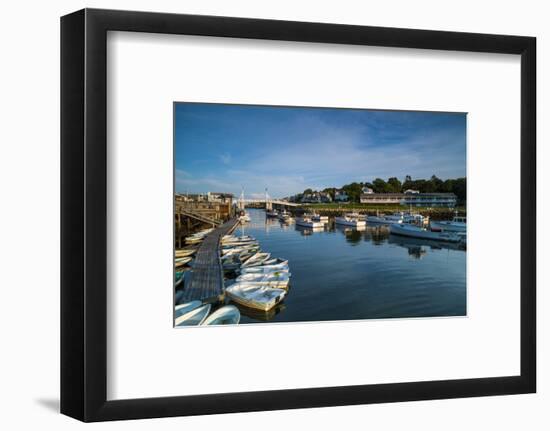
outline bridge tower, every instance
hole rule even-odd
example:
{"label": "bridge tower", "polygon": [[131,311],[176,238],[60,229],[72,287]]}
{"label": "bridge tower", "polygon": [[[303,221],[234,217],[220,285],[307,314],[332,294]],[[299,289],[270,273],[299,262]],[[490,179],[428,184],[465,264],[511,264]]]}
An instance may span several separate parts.
{"label": "bridge tower", "polygon": [[266,187],[265,192],[265,207],[266,211],[271,211],[272,209],[272,203],[270,199]]}
{"label": "bridge tower", "polygon": [[242,188],[242,191],[239,199],[237,203],[237,206],[239,210],[244,211],[245,209],[244,192],[244,188]]}

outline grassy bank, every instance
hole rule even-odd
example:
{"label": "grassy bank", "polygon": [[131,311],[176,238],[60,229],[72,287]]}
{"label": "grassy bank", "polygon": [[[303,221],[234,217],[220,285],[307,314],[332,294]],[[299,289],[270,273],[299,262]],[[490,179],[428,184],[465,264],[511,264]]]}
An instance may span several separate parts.
{"label": "grassy bank", "polygon": [[[328,203],[326,204],[303,204],[300,208],[307,211],[315,212],[324,215],[338,215],[353,211],[364,214],[373,215],[386,213],[386,214],[403,211],[408,211],[410,208],[399,205],[370,204],[352,203],[346,204]],[[459,206],[455,208],[425,207],[413,207],[413,212],[421,214],[435,220],[448,220],[452,219],[457,211],[459,215],[466,215],[466,206]]]}

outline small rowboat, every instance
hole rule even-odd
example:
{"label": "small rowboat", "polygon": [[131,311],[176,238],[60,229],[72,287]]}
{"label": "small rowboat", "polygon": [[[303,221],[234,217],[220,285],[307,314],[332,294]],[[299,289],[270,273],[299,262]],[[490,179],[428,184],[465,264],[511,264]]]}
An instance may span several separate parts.
{"label": "small rowboat", "polygon": [[268,286],[273,287],[286,288],[288,285],[290,277],[290,273],[281,271],[275,271],[277,272],[263,273],[249,273],[241,274],[236,280],[237,282],[258,285]]}
{"label": "small rowboat", "polygon": [[246,259],[246,261],[241,265],[244,267],[261,265],[262,263],[270,258],[270,253],[267,253],[259,252]]}
{"label": "small rowboat", "polygon": [[189,249],[184,249],[176,250],[175,253],[175,257],[178,258],[188,257],[192,255],[196,252],[196,249],[195,248],[191,248]]}
{"label": "small rowboat", "polygon": [[201,306],[203,302],[195,300],[197,301],[193,301],[178,305],[175,306],[175,310],[174,317],[177,318]]}
{"label": "small rowboat", "polygon": [[288,260],[286,260],[279,258],[273,258],[267,260],[262,263],[262,266],[278,264],[283,263],[288,263]]}
{"label": "small rowboat", "polygon": [[202,324],[208,315],[211,308],[211,304],[206,304],[192,310],[180,316],[175,319],[175,326],[196,326]]}
{"label": "small rowboat", "polygon": [[226,289],[226,293],[229,298],[235,302],[244,306],[265,311],[270,310],[283,300],[286,294],[286,290],[264,286],[256,286],[248,284],[236,283]]}
{"label": "small rowboat", "polygon": [[180,285],[184,278],[184,271],[177,271],[175,275],[175,286],[176,286]]}
{"label": "small rowboat", "polygon": [[240,312],[237,307],[231,305],[227,305],[220,308],[211,314],[201,325],[223,325],[238,324],[240,320]]}
{"label": "small rowboat", "polygon": [[288,264],[277,264],[273,265],[263,265],[252,267],[243,268],[241,271],[241,274],[247,274],[251,273],[256,274],[264,274],[278,272],[288,272],[289,270]]}
{"label": "small rowboat", "polygon": [[190,262],[193,259],[190,257],[184,257],[182,258],[176,258],[175,261],[175,266],[177,267],[182,266]]}

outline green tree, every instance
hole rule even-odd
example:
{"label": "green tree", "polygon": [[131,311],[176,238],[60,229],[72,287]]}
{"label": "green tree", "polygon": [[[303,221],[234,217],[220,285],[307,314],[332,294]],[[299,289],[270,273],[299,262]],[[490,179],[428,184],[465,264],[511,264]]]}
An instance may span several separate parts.
{"label": "green tree", "polygon": [[388,186],[386,182],[382,179],[381,178],[377,178],[372,182],[374,192],[377,193],[386,193],[388,190]]}
{"label": "green tree", "polygon": [[350,184],[348,184],[343,186],[342,189],[348,196],[350,202],[359,202],[360,200],[360,196],[362,192],[362,186],[360,183],[354,182]]}
{"label": "green tree", "polygon": [[396,193],[400,193],[402,190],[402,185],[400,181],[400,180],[395,177],[392,177],[388,179],[387,185],[387,189],[391,192]]}

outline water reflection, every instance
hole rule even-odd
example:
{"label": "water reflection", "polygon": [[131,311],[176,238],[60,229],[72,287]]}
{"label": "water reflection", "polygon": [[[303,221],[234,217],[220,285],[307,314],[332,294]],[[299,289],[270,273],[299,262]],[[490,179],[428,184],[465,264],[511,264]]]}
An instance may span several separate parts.
{"label": "water reflection", "polygon": [[[278,219],[266,218],[263,210],[250,210],[251,222],[239,227],[236,233],[240,235],[252,235],[258,240],[263,251],[271,253],[272,258],[288,259],[290,268],[292,289],[288,293],[282,304],[267,312],[250,309],[236,304],[241,312],[241,323],[314,321],[383,318],[441,316],[463,316],[466,312],[466,253],[456,244],[401,237],[390,234],[388,225],[368,225],[360,229],[336,225],[332,220],[322,228],[306,228],[291,224],[281,224]],[[183,285],[187,284],[188,278],[187,273]]]}

